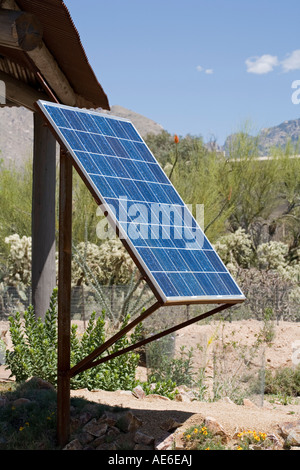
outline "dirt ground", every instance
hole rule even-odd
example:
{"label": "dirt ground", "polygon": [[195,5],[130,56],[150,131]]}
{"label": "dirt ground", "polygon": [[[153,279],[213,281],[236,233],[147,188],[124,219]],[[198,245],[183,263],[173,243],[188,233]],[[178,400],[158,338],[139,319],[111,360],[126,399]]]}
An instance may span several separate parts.
{"label": "dirt ground", "polygon": [[[71,391],[71,396],[79,396],[92,401],[114,407],[121,407],[132,410],[134,414],[142,419],[144,431],[161,441],[166,435],[162,425],[170,418],[174,419],[186,428],[194,424],[198,424],[206,417],[214,417],[229,435],[233,435],[236,430],[249,429],[269,433],[277,433],[279,425],[285,422],[294,422],[300,419],[300,404],[295,403],[284,405],[279,402],[270,403],[265,399],[262,407],[250,403],[237,405],[224,398],[216,402],[200,401],[194,401],[188,402],[171,400],[158,396],[148,396],[142,399],[137,398],[127,391],[106,392],[101,390],[89,391],[85,390]],[[193,325],[177,332],[175,344],[177,353],[183,345],[188,349],[194,347],[193,363],[196,369],[203,366],[204,362],[208,372],[212,366],[212,356],[213,346],[217,341],[230,344],[232,349],[240,345],[248,345],[248,350],[254,344],[262,327],[261,321],[245,320],[225,324],[224,328],[217,322],[201,325]],[[280,322],[274,326],[274,337],[270,345],[265,348],[265,367],[273,370],[283,367],[291,367],[300,361],[300,323]],[[0,365],[0,380],[8,380],[9,373],[4,367]],[[146,378],[146,371],[145,367],[138,367],[138,377],[142,380]],[[0,325],[0,335],[7,327],[3,321]],[[201,344],[201,351],[196,347]]]}

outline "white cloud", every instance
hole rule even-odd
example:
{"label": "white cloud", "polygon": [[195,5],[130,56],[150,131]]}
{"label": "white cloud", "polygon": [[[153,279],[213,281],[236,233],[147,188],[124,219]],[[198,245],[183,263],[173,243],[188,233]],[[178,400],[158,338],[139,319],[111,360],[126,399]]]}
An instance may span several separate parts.
{"label": "white cloud", "polygon": [[201,66],[199,64],[196,68],[196,70],[199,72],[203,72],[204,70],[204,73],[209,74],[213,74],[213,69],[205,69]]}
{"label": "white cloud", "polygon": [[288,72],[293,70],[297,70],[300,69],[300,49],[296,50],[294,50],[286,59],[281,62],[282,67],[284,72]]}
{"label": "white cloud", "polygon": [[265,74],[271,72],[279,63],[277,56],[273,56],[268,54],[265,54],[260,57],[255,57],[249,58],[245,61],[247,68],[247,72],[257,74]]}

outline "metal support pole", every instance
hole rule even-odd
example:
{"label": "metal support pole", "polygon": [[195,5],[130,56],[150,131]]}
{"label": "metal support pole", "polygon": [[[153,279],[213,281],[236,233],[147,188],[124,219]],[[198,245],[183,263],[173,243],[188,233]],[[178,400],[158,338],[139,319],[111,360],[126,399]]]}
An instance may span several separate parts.
{"label": "metal support pole", "polygon": [[57,390],[57,432],[58,444],[62,446],[66,445],[69,439],[70,431],[70,335],[71,328],[70,326],[71,318],[70,312],[71,302],[71,267],[72,245],[72,165],[71,160],[64,151],[61,150],[60,157],[60,179],[59,202],[59,267],[58,290],[58,367]]}
{"label": "metal support pole", "polygon": [[56,141],[49,129],[45,124],[43,119],[38,113],[34,113],[34,147],[33,170],[32,213],[32,302],[36,316],[44,319],[49,306],[51,296],[56,285],[55,238],[55,203],[56,181]]}

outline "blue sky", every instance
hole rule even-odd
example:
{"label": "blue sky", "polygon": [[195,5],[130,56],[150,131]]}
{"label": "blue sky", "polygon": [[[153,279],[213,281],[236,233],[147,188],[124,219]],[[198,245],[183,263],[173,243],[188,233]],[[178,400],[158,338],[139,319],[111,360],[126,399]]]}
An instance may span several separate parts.
{"label": "blue sky", "polygon": [[262,128],[274,126],[286,120],[299,118],[300,104],[292,103],[293,82],[300,79],[300,38],[299,33],[300,1],[293,0],[127,0],[65,0],[78,31],[91,65],[98,79],[108,96],[111,105],[120,105],[150,118],[162,125],[169,133],[201,135],[206,142],[214,137],[221,146],[229,134],[244,129],[246,122],[253,134]]}

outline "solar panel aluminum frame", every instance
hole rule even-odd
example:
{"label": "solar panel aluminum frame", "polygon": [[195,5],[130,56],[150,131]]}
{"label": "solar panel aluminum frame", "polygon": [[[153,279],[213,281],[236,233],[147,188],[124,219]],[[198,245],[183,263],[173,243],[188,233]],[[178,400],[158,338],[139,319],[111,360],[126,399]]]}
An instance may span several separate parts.
{"label": "solar panel aluminum frame", "polygon": [[[53,133],[57,141],[71,159],[74,167],[91,193],[97,204],[101,206],[107,219],[111,226],[115,228],[116,233],[119,237],[125,248],[128,252],[155,296],[162,306],[198,304],[225,304],[234,305],[245,301],[245,295],[211,296],[171,297],[166,296],[139,254],[108,205],[97,189],[93,181],[85,171],[82,165],[74,152],[50,115],[44,107],[46,105],[61,108],[68,109],[72,111],[85,112],[85,110],[68,106],[40,100],[35,104],[37,111],[41,114]],[[138,134],[131,121],[127,119],[101,113],[95,111],[87,110],[87,114],[93,114],[107,118],[130,123]],[[185,206],[185,210],[192,216],[187,206]],[[176,188],[173,187],[178,195]],[[237,285],[234,279],[233,282]],[[148,149],[151,154],[153,153]]]}

